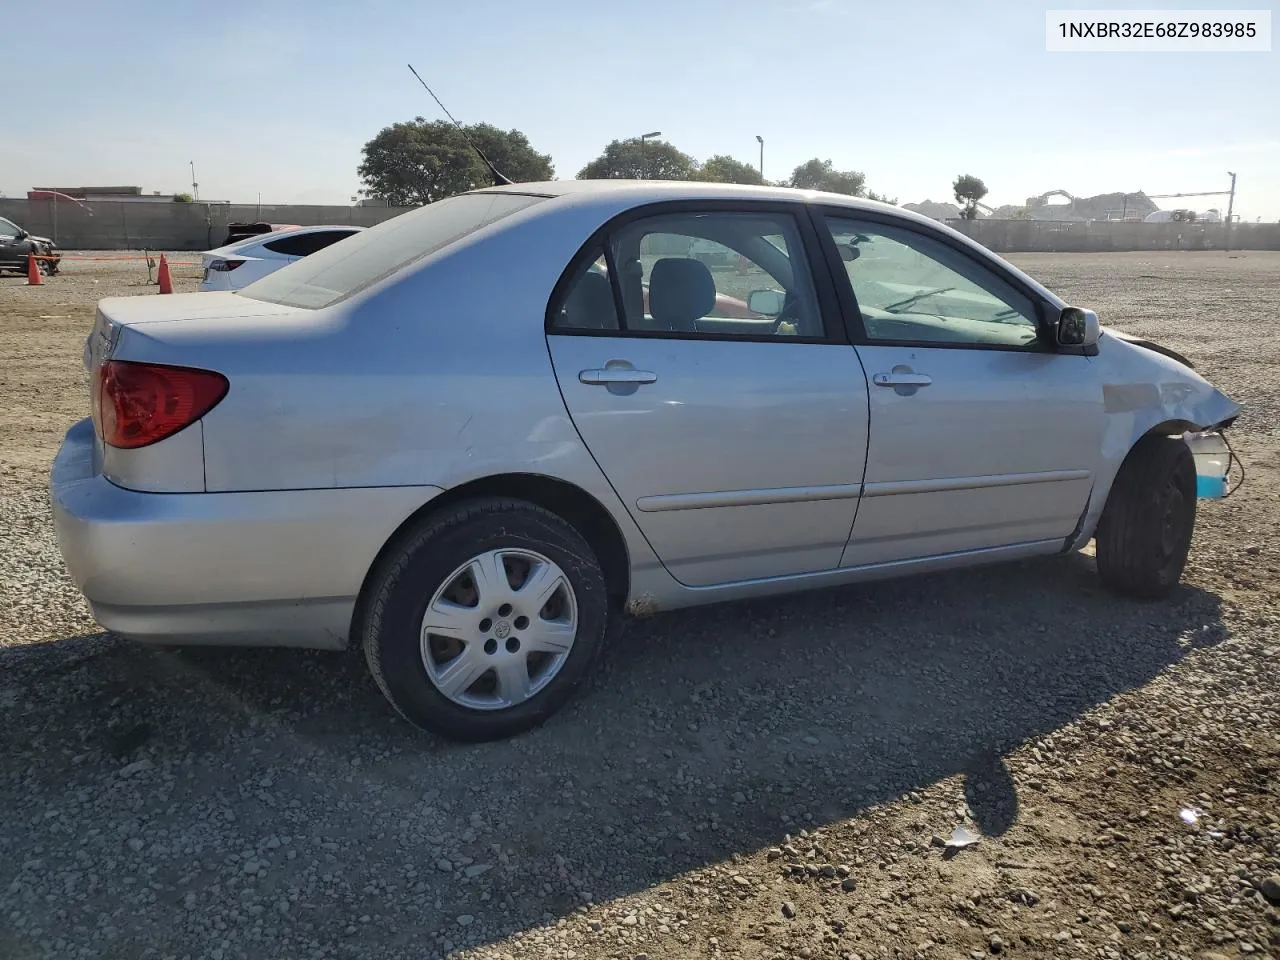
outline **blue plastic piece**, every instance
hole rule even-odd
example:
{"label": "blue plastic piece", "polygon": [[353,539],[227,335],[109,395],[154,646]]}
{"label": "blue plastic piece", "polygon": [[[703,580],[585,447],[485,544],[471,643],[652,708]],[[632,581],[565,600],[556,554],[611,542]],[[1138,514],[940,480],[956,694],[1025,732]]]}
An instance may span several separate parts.
{"label": "blue plastic piece", "polygon": [[1196,494],[1198,498],[1217,499],[1224,497],[1226,490],[1226,477],[1197,475]]}

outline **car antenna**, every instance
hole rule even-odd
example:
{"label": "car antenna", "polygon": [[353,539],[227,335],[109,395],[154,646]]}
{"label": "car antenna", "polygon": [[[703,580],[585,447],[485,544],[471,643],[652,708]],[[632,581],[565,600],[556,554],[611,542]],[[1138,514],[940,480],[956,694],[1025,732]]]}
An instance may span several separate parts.
{"label": "car antenna", "polygon": [[495,185],[513,185],[512,181],[500,172],[472,139],[463,126],[452,116],[444,105],[420,76],[410,63],[409,68],[415,77],[431,96],[462,134],[467,143],[479,156],[488,168],[494,177]]}

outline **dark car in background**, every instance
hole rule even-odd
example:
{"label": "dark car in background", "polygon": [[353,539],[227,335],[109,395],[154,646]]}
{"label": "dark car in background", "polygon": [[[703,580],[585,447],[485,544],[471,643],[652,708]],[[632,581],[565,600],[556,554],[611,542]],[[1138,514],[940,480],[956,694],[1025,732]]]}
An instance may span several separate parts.
{"label": "dark car in background", "polygon": [[275,224],[261,221],[252,223],[244,222],[231,222],[227,224],[228,232],[223,246],[234,244],[256,236],[284,230],[296,229],[301,225],[293,224]]}
{"label": "dark car in background", "polygon": [[43,273],[50,276],[57,272],[61,256],[51,239],[33,235],[8,219],[0,217],[0,272],[8,271],[25,272],[27,268],[28,254],[34,254],[42,259],[37,260]]}

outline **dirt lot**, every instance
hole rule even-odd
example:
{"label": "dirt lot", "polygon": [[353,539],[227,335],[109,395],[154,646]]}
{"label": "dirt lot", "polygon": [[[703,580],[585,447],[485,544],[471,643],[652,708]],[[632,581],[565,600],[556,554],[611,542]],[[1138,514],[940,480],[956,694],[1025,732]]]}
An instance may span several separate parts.
{"label": "dirt lot", "polygon": [[[64,429],[87,408],[79,357],[96,298],[111,293],[149,294],[142,266],[80,261],[41,289],[0,278],[0,911],[0,957],[214,958],[685,958],[1251,957],[1280,956],[1280,603],[1280,336],[1280,253],[1020,256],[1013,259],[1107,321],[1178,348],[1247,408],[1234,432],[1250,481],[1227,502],[1204,504],[1185,586],[1169,603],[1121,602],[1099,591],[1086,555],[655,617],[629,628],[593,690],[539,731],[510,742],[463,748],[420,735],[391,715],[354,653],[146,649],[99,634],[60,566],[46,505],[46,470]],[[983,839],[952,857],[937,845],[962,823]]]}

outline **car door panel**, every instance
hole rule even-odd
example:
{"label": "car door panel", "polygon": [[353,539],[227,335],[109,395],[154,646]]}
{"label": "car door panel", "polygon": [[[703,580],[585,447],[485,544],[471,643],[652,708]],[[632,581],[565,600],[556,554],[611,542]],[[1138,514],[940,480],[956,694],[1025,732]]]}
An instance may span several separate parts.
{"label": "car door panel", "polygon": [[[551,356],[567,407],[583,440],[657,554],[677,580],[692,587],[837,568],[854,519],[867,442],[867,399],[865,379],[850,345],[609,337],[549,336]],[[583,383],[582,371],[629,369],[657,375],[648,383]]]}
{"label": "car door panel", "polygon": [[[970,252],[956,249],[923,227],[826,211],[828,255],[847,314],[854,318],[852,334],[869,382],[870,431],[863,501],[841,564],[850,567],[1037,542],[1066,541],[1084,513],[1097,469],[1105,424],[1101,386],[1090,358],[1044,347],[1045,328],[1035,299]],[[853,246],[853,255],[840,257],[833,251]]]}
{"label": "car door panel", "polygon": [[0,219],[0,265],[7,267],[19,266],[25,257],[25,251],[20,251],[19,229],[9,221]]}
{"label": "car door panel", "polygon": [[860,345],[858,349],[869,377],[898,370],[921,374],[931,380],[926,387],[871,386],[870,396],[871,427],[864,499],[841,566],[853,566],[1065,537],[1075,528],[1091,490],[1103,429],[1101,392],[1088,357],[986,350]]}
{"label": "car door panel", "polygon": [[[842,335],[839,307],[824,269],[816,271],[810,257],[818,247],[806,214],[797,204],[720,202],[718,206],[676,203],[651,206],[614,224],[582,252],[563,278],[549,310],[547,343],[566,407],[582,439],[667,570],[682,584],[698,587],[837,569],[856,513],[867,444],[867,386],[857,354]],[[779,313],[772,316],[748,310],[747,301],[758,290],[771,290]]]}

